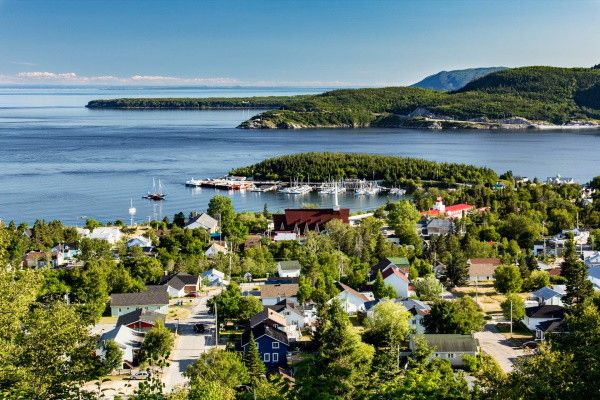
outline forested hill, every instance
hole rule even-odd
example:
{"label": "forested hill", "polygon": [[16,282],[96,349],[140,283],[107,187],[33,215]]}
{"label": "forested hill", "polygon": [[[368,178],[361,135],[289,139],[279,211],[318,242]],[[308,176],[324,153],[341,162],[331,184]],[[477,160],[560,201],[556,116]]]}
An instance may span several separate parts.
{"label": "forested hill", "polygon": [[459,90],[472,81],[492,73],[506,69],[506,67],[488,67],[486,68],[472,68],[459,70],[443,71],[437,73],[429,76],[410,86],[426,89],[445,91],[450,91]]}
{"label": "forested hill", "polygon": [[230,98],[222,97],[224,98],[125,98],[98,100],[91,100],[86,106],[87,108],[100,109],[189,109],[268,109],[284,107],[291,102],[300,100],[305,97],[310,97],[305,95],[299,95],[297,96],[273,96]]}
{"label": "forested hill", "polygon": [[347,153],[311,152],[271,158],[250,166],[235,169],[229,172],[233,175],[252,177],[256,179],[279,180],[310,180],[316,182],[323,182],[332,179],[346,179],[350,178],[382,180],[391,185],[408,185],[423,181],[435,181],[445,183],[478,183],[483,184],[496,182],[498,178],[497,174],[491,169],[463,164],[458,164],[435,162],[421,159],[369,154]]}
{"label": "forested hill", "polygon": [[394,88],[337,90],[295,101],[280,109],[265,112],[242,124],[243,128],[304,128],[327,127],[406,127],[487,129],[494,128],[527,128],[553,124],[586,124],[597,127],[600,119],[600,70],[589,68],[522,67],[495,72],[471,82],[459,91],[445,92],[414,88]]}

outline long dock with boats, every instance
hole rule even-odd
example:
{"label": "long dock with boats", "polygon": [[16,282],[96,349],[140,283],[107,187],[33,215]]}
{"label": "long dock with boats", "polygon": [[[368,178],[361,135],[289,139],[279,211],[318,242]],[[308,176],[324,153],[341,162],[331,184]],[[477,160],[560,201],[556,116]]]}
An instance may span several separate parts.
{"label": "long dock with boats", "polygon": [[378,181],[371,181],[355,179],[349,179],[340,181],[320,182],[307,182],[259,181],[249,180],[245,177],[233,176],[227,176],[218,178],[196,179],[193,178],[185,182],[185,186],[196,188],[211,188],[220,190],[235,191],[268,192],[276,192],[293,195],[301,195],[310,193],[315,191],[323,195],[331,195],[336,193],[351,192],[359,196],[368,196],[382,194],[389,194],[399,196],[405,195],[406,190],[399,188],[393,188],[381,186]]}

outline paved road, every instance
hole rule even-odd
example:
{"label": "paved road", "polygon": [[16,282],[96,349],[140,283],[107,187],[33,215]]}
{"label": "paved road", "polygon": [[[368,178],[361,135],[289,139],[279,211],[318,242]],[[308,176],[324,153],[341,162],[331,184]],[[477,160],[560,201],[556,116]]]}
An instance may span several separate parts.
{"label": "paved road", "polygon": [[475,337],[479,340],[482,350],[494,358],[505,372],[511,372],[516,359],[525,355],[527,355],[523,349],[513,347],[513,343],[503,335],[501,334],[493,323],[487,323],[483,332],[476,332]]}
{"label": "paved road", "polygon": [[[208,312],[206,304],[207,300],[218,293],[214,292],[208,296],[200,298],[194,306],[189,318],[180,322],[177,330],[178,334],[175,341],[175,345],[169,360],[169,367],[165,369],[162,379],[165,386],[166,393],[171,391],[174,387],[185,384],[187,380],[183,375],[183,372],[198,359],[199,355],[207,351],[214,346],[214,316]],[[201,323],[208,327],[205,334],[196,334],[193,328],[196,323]],[[169,324],[171,328],[175,328],[175,324]]]}

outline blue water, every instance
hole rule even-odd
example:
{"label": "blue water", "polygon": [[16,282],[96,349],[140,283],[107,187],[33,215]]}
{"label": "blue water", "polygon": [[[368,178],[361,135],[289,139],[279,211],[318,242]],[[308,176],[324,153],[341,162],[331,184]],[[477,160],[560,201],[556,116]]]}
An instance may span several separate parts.
{"label": "blue water", "polygon": [[[191,190],[183,185],[186,179],[221,176],[231,168],[248,164],[276,155],[308,151],[341,151],[389,154],[488,166],[499,172],[511,170],[516,174],[542,178],[559,173],[583,182],[600,173],[600,131],[556,132],[497,132],[449,131],[443,132],[397,129],[277,131],[251,131],[235,129],[238,124],[259,111],[136,111],[90,110],[83,107],[90,99],[125,97],[187,97],[281,95],[320,92],[324,89],[274,88],[30,88],[0,87],[0,218],[5,221],[12,220],[31,222],[37,218],[60,219],[68,223],[81,223],[82,216],[104,220],[126,219],[130,198],[138,209],[137,220],[172,215],[179,211],[203,210],[216,190]],[[265,203],[274,211],[304,203],[330,204],[331,199],[317,194],[295,197],[274,193],[248,193],[229,193],[238,210],[262,210]],[[370,209],[387,200],[384,196],[362,198],[347,194],[340,199],[341,204],[355,210]],[[166,187],[168,201],[158,204],[140,199],[151,184],[152,177],[160,178]]]}

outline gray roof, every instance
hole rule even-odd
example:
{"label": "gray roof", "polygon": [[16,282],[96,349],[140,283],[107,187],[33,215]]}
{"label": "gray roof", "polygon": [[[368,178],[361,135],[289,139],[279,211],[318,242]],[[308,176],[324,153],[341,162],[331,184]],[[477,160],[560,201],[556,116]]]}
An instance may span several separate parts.
{"label": "gray roof", "polygon": [[144,339],[144,334],[131,329],[124,325],[120,325],[109,331],[105,333],[101,336],[101,341],[113,340],[118,344],[122,346],[136,348],[141,348],[142,343]]}
{"label": "gray roof", "polygon": [[155,291],[150,291],[135,293],[117,293],[111,295],[111,307],[128,306],[164,305],[168,305],[169,301],[168,293],[165,291]]}
{"label": "gray roof", "polygon": [[[450,353],[457,352],[478,352],[479,342],[474,336],[469,334],[465,335],[459,334],[425,334],[422,335],[429,345],[435,348],[434,352],[445,352]],[[411,347],[412,349],[412,342]]]}
{"label": "gray roof", "polygon": [[203,228],[209,230],[214,229],[218,226],[218,221],[209,215],[205,213],[200,215],[189,220],[185,226],[185,228],[190,229]]}
{"label": "gray roof", "polygon": [[403,300],[397,300],[395,301],[401,304],[410,312],[414,315],[419,314],[426,314],[431,308],[430,306],[424,303],[419,300],[407,298]]}
{"label": "gray roof", "polygon": [[565,310],[563,307],[555,305],[544,305],[540,306],[534,307],[529,307],[524,310],[528,318],[533,318],[556,319],[560,319],[564,318]]}
{"label": "gray roof", "polygon": [[433,219],[427,223],[427,228],[442,228],[449,229],[452,227],[452,223],[450,220],[446,219],[435,218]]}
{"label": "gray roof", "polygon": [[198,276],[191,275],[183,273],[178,273],[169,279],[168,285],[177,290],[181,290],[187,285],[197,285],[198,281]]}
{"label": "gray roof", "polygon": [[278,262],[278,266],[283,270],[297,270],[301,269],[301,266],[298,260],[290,260],[288,261],[280,261]]}
{"label": "gray roof", "polygon": [[532,293],[533,296],[538,297],[544,300],[546,300],[557,296],[562,297],[561,293],[558,292],[549,287],[544,287],[537,290]]}
{"label": "gray roof", "polygon": [[137,309],[133,311],[123,315],[119,316],[115,326],[124,325],[128,325],[137,322],[144,322],[153,324],[160,320],[164,322],[166,317],[164,314],[152,311],[145,311],[141,309]]}

